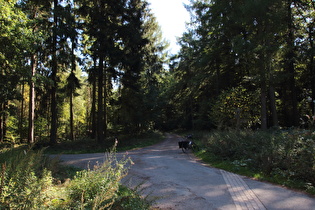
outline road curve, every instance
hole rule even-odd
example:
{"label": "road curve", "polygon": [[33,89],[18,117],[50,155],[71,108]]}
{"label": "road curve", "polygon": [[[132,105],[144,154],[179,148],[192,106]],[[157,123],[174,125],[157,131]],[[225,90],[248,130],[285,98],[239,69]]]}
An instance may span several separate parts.
{"label": "road curve", "polygon": [[[135,164],[131,166],[127,177],[122,181],[127,185],[131,187],[140,187],[142,194],[150,199],[154,199],[156,209],[173,210],[189,210],[194,209],[203,210],[220,209],[225,210],[266,209],[271,210],[275,209],[280,210],[288,209],[301,210],[315,210],[315,198],[302,193],[293,191],[277,186],[257,181],[225,171],[207,166],[199,161],[191,154],[184,154],[178,147],[177,143],[182,138],[176,135],[168,134],[165,141],[159,144],[144,148],[127,152]],[[62,155],[59,157],[66,164],[86,168],[89,163],[90,166],[97,162],[101,162],[105,159],[103,153],[96,154]]]}

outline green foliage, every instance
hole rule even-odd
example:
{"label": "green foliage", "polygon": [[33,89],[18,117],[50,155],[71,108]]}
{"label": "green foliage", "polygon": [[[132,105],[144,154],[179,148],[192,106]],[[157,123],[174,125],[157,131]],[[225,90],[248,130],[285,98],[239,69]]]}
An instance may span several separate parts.
{"label": "green foliage", "polygon": [[[255,0],[227,1],[214,0],[210,1],[200,0],[193,0],[187,7],[191,13],[191,21],[188,25],[187,30],[180,39],[181,50],[178,56],[178,64],[173,66],[174,77],[178,83],[174,89],[176,96],[170,95],[169,100],[175,102],[173,107],[182,122],[191,121],[193,129],[198,129],[198,124],[203,121],[211,125],[213,118],[217,127],[247,127],[259,120],[262,127],[273,126],[297,126],[297,120],[300,114],[297,110],[297,106],[302,106],[303,99],[308,97],[315,98],[314,69],[314,6],[308,1]],[[250,101],[245,102],[246,98],[242,97],[233,98],[232,87],[238,89],[236,94],[241,93],[245,81],[252,87],[245,94],[250,93],[255,100],[249,105]],[[310,91],[306,97],[299,91],[303,89]],[[306,107],[308,113],[313,110],[308,103]],[[211,117],[205,117],[211,108]],[[237,104],[237,100],[243,104],[240,108]],[[248,107],[254,112],[247,112]],[[229,103],[227,107],[224,102]],[[231,96],[231,100],[226,97]],[[237,121],[236,114],[239,116]],[[215,107],[211,107],[213,103]]]}
{"label": "green foliage", "polygon": [[133,162],[128,158],[124,157],[120,159],[117,158],[114,148],[104,156],[104,163],[98,164],[91,169],[78,171],[79,170],[69,167],[61,166],[57,159],[50,159],[42,155],[44,150],[35,151],[24,148],[2,150],[0,157],[0,162],[1,166],[0,173],[0,208],[3,209],[98,209],[109,209],[113,206],[118,209],[149,209],[150,202],[142,198],[136,190],[129,189],[121,185],[120,180],[127,174],[128,166]]}
{"label": "green foliage", "polygon": [[126,164],[130,163],[132,160],[124,158],[118,161],[114,152],[110,152],[106,157],[104,163],[97,165],[91,170],[84,170],[77,173],[77,174],[71,182],[68,188],[69,195],[69,199],[72,201],[70,205],[74,208],[79,208],[104,209],[110,207],[115,201],[117,197],[117,193],[119,190],[119,183],[122,178],[127,174]]}
{"label": "green foliage", "polygon": [[310,131],[291,130],[275,131],[248,131],[231,130],[227,131],[216,131],[204,136],[202,141],[207,146],[201,155],[208,159],[212,161],[227,162],[226,164],[235,171],[239,171],[244,168],[248,168],[258,173],[262,173],[267,177],[271,177],[272,180],[285,185],[292,186],[296,183],[305,183],[300,188],[311,191],[315,185],[314,172],[315,174],[315,133]]}
{"label": "green foliage", "polygon": [[259,104],[259,95],[258,91],[251,91],[241,86],[238,86],[227,91],[223,91],[219,96],[212,107],[211,113],[210,114],[211,118],[219,129],[232,128],[248,128],[255,124],[259,122],[259,117],[260,107],[256,105]]}
{"label": "green foliage", "polygon": [[153,202],[146,198],[142,198],[139,194],[139,192],[137,188],[135,189],[130,189],[124,186],[120,186],[118,197],[112,207],[112,209],[123,210],[123,209],[130,210],[146,210],[150,209],[150,204]]}
{"label": "green foliage", "polygon": [[44,159],[42,155],[42,151],[36,152],[29,150],[10,150],[6,152],[1,154],[1,166],[0,199],[1,197],[0,207],[6,209],[36,209],[40,207],[45,201],[45,197],[43,193],[45,189],[51,186],[52,182],[51,172],[43,168]]}

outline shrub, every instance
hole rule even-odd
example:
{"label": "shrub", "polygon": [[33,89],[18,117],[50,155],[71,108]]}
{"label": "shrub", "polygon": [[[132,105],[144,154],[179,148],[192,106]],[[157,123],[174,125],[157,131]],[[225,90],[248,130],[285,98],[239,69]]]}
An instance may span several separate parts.
{"label": "shrub", "polygon": [[91,170],[87,170],[79,171],[71,182],[68,188],[69,198],[71,202],[70,206],[75,209],[79,208],[104,209],[110,207],[114,203],[118,193],[119,189],[119,183],[122,178],[127,174],[127,169],[125,166],[132,160],[125,158],[123,158],[120,160],[117,159],[115,152],[111,151],[106,157],[103,164],[98,164]]}
{"label": "shrub", "polygon": [[289,130],[275,131],[271,130],[267,131],[243,131],[231,130],[229,131],[217,131],[210,134],[205,138],[208,152],[224,160],[228,160],[235,163],[241,163],[254,169],[260,171],[269,176],[279,177],[282,179],[292,180],[290,179],[302,180],[315,187],[315,180],[314,176],[315,172],[315,133],[308,132],[297,130]]}
{"label": "shrub", "polygon": [[[98,164],[91,169],[87,170],[77,171],[73,179],[65,178],[68,174],[64,171],[61,173],[59,165],[56,159],[50,159],[43,155],[43,150],[38,151],[18,149],[13,149],[0,153],[0,209],[59,209],[107,209],[114,205],[119,209],[131,209],[135,206],[145,209],[149,209],[149,202],[139,196],[136,191],[127,188],[120,185],[120,180],[127,174],[128,164],[132,163],[130,159],[124,157],[118,161],[114,148],[104,156],[104,163]],[[73,174],[73,169],[67,171]],[[59,178],[66,180],[60,182]],[[58,180],[55,179],[57,173]]]}
{"label": "shrub", "polygon": [[285,170],[287,175],[294,178],[305,180],[312,183],[315,187],[315,176],[314,178],[315,170],[315,133],[306,132],[300,132],[295,131],[291,132],[287,132],[285,136],[286,141],[283,149],[282,150],[282,155],[279,151],[279,155],[283,158],[279,160],[279,168]]}
{"label": "shrub", "polygon": [[148,199],[148,197],[142,198],[139,194],[140,189],[138,188],[142,186],[140,185],[134,189],[131,189],[124,186],[120,186],[120,187],[117,199],[116,200],[112,207],[112,209],[119,210],[128,209],[133,210],[137,209],[146,210],[150,209],[150,206],[154,201]]}

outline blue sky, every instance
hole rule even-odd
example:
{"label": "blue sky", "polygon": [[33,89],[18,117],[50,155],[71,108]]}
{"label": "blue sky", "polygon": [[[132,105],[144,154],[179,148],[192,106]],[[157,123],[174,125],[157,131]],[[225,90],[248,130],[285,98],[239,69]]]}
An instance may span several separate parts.
{"label": "blue sky", "polygon": [[189,22],[190,17],[189,14],[184,7],[182,3],[188,4],[190,0],[146,0],[151,4],[150,7],[156,18],[162,30],[164,38],[170,42],[170,52],[173,54],[177,53],[180,47],[176,43],[176,37],[180,37],[185,30],[185,22]]}

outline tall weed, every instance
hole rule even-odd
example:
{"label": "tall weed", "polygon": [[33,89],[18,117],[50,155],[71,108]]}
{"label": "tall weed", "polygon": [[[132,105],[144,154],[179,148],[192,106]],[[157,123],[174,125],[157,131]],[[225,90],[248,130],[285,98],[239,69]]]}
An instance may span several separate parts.
{"label": "tall weed", "polygon": [[[114,205],[116,209],[122,209],[136,206],[142,209],[149,209],[149,203],[134,191],[121,186],[120,181],[127,173],[128,167],[132,162],[129,158],[123,157],[118,160],[115,148],[103,156],[105,160],[88,170],[77,171],[74,177],[65,181],[59,180],[60,172],[60,167],[56,166],[57,161],[49,159],[43,155],[43,150],[38,151],[18,149],[18,150],[13,149],[5,152],[0,153],[0,209],[56,209],[60,210],[65,209],[109,209]],[[58,173],[58,180],[56,180],[56,173]]]}
{"label": "tall weed", "polygon": [[126,165],[131,163],[131,159],[124,157],[118,161],[115,151],[110,151],[106,156],[102,164],[98,164],[91,169],[87,170],[79,171],[69,185],[68,190],[69,200],[71,200],[71,207],[77,209],[105,209],[111,207],[115,201],[119,188],[120,184],[119,183],[122,178],[127,175],[127,169]]}
{"label": "tall weed", "polygon": [[12,150],[0,155],[1,159],[0,186],[0,209],[35,209],[40,207],[45,201],[45,196],[41,193],[52,184],[51,172],[43,168],[43,162],[42,150],[38,152],[34,152],[30,150]]}

